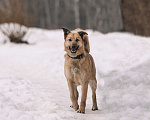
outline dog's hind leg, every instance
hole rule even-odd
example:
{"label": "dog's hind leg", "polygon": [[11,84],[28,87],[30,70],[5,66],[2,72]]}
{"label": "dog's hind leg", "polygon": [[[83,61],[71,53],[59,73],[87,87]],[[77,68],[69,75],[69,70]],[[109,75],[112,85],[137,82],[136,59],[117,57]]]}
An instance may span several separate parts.
{"label": "dog's hind leg", "polygon": [[97,83],[96,78],[95,80],[91,80],[90,82],[90,86],[92,90],[92,98],[93,104],[92,109],[93,111],[98,110],[96,97],[96,93]]}

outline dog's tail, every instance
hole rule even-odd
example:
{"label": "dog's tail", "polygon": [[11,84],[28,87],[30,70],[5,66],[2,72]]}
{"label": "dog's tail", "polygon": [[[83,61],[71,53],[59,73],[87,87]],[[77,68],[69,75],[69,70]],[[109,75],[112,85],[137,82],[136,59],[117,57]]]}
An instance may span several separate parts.
{"label": "dog's tail", "polygon": [[[88,35],[86,33],[83,37],[84,45],[85,50],[88,54],[90,52],[90,48],[89,44]],[[75,30],[78,32],[86,32],[84,31],[83,30],[79,28]]]}

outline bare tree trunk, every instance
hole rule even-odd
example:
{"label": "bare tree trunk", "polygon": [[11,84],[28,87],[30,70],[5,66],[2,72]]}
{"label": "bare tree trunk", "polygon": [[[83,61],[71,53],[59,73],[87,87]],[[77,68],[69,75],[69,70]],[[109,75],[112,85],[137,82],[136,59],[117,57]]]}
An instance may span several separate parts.
{"label": "bare tree trunk", "polygon": [[90,20],[90,15],[88,9],[86,7],[86,15],[87,23],[86,27],[89,28],[91,27]]}
{"label": "bare tree trunk", "polygon": [[45,11],[46,17],[46,26],[44,27],[49,28],[51,27],[51,16],[50,11],[49,4],[48,0],[44,0]]}
{"label": "bare tree trunk", "polygon": [[58,28],[58,21],[59,9],[60,0],[55,0],[55,6],[54,19],[54,23],[56,28]]}
{"label": "bare tree trunk", "polygon": [[[91,7],[91,3],[92,5],[91,0],[87,0],[87,3],[85,3],[89,6],[87,7],[85,7],[86,13],[87,25],[86,25],[88,29],[91,28],[91,18],[90,11],[89,11]],[[93,1],[92,0],[92,2],[93,2]]]}
{"label": "bare tree trunk", "polygon": [[10,1],[6,0],[4,1],[0,1],[1,2],[0,7],[1,10],[7,12],[7,13],[10,12],[8,9],[5,9],[9,7],[7,6],[10,6]]}
{"label": "bare tree trunk", "polygon": [[[25,0],[23,1],[24,3],[24,11],[27,13],[28,7],[28,5],[26,1]],[[25,15],[25,24],[29,23],[28,22],[28,18],[29,19],[27,14],[26,14]]]}
{"label": "bare tree trunk", "polygon": [[98,29],[99,25],[99,20],[100,22],[99,17],[101,10],[100,6],[98,5],[97,4],[95,0],[93,0],[93,6],[95,6],[96,10],[95,14],[93,18],[93,22],[94,20],[93,24],[93,28],[94,30]]}
{"label": "bare tree trunk", "polygon": [[[38,1],[38,5],[36,13],[37,13],[37,21],[36,25],[41,27],[41,28],[45,28],[45,22],[43,16],[44,9],[43,11],[43,9],[44,5],[42,3],[44,2],[40,0],[36,0]],[[35,19],[36,19],[36,18],[35,17]],[[38,24],[39,24],[40,25],[38,25]]]}
{"label": "bare tree trunk", "polygon": [[75,3],[74,6],[75,20],[75,26],[76,28],[80,27],[80,20],[79,7],[79,0],[74,0]]}
{"label": "bare tree trunk", "polygon": [[[35,2],[33,1],[35,0],[30,0],[30,5],[28,1],[25,1],[28,3],[30,7],[31,9],[32,7],[32,11],[34,14],[33,13],[34,20],[34,24],[37,25],[37,21],[39,21],[39,11],[40,6],[39,4],[38,4],[38,1],[38,0]],[[37,7],[38,5],[39,7]],[[29,10],[28,11],[29,13]]]}
{"label": "bare tree trunk", "polygon": [[45,25],[45,20],[42,16],[40,19],[40,26],[43,28],[45,28],[46,24]]}

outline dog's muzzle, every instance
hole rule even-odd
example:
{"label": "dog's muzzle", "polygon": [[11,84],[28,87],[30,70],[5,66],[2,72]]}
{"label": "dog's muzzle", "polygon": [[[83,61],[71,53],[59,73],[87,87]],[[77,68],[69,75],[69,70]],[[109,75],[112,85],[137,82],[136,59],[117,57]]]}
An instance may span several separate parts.
{"label": "dog's muzzle", "polygon": [[79,47],[80,46],[72,45],[72,47],[69,46],[69,51],[70,49],[71,53],[76,53]]}

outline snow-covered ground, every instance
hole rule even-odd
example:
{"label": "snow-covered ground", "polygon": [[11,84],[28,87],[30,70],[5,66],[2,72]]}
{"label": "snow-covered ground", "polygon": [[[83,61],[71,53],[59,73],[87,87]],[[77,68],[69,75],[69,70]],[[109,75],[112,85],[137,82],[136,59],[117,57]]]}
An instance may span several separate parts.
{"label": "snow-covered ground", "polygon": [[[64,63],[64,56],[65,52],[63,50],[63,34],[62,30],[56,30],[50,31],[32,28],[30,28],[24,39],[29,41],[31,43],[36,43],[31,45],[21,45],[9,43],[3,44],[4,36],[0,33],[0,99],[0,120],[62,120],[60,119],[68,120],[72,120],[76,119],[81,120],[149,120],[150,118],[150,46],[150,38],[146,38],[126,33],[115,33],[103,34],[89,30],[88,31],[91,49],[91,53],[94,58],[96,64],[98,85],[97,94],[97,98],[99,110],[95,111],[90,110],[92,106],[91,91],[89,87],[87,101],[86,114],[81,114],[77,113],[70,107],[71,103],[69,96],[69,92],[63,69]],[[80,92],[81,87],[77,88]]]}

